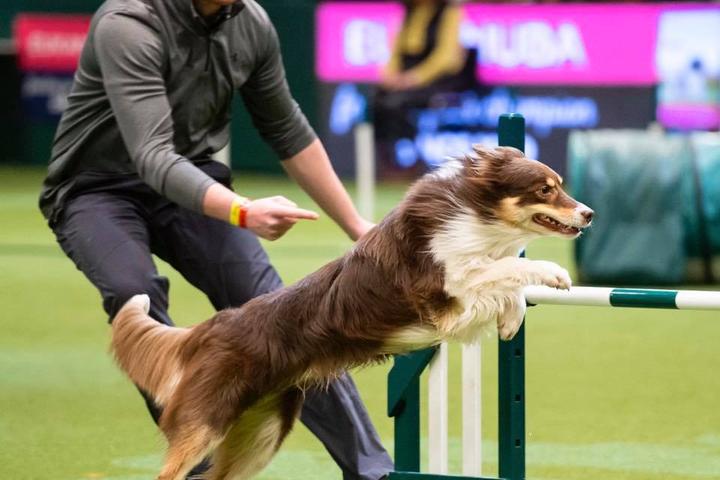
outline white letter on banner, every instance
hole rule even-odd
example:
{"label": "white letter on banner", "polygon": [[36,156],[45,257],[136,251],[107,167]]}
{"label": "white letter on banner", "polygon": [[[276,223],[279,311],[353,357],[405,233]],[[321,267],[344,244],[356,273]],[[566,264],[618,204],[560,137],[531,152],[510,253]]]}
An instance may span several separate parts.
{"label": "white letter on banner", "polygon": [[587,56],[581,34],[577,26],[571,23],[563,23],[559,25],[557,34],[558,42],[562,52],[563,59],[577,65],[583,65],[587,64]]}
{"label": "white letter on banner", "polygon": [[387,31],[385,26],[375,22],[363,20],[351,20],[345,27],[343,34],[343,48],[345,61],[350,65],[359,67],[376,64],[382,65],[389,59],[390,53],[388,47]]}
{"label": "white letter on banner", "polygon": [[544,22],[538,21],[527,22],[516,27],[514,32],[514,47],[518,52],[520,59],[520,63],[526,65],[531,68],[544,68],[555,66],[558,62],[558,48],[555,44],[554,33],[551,26]]}

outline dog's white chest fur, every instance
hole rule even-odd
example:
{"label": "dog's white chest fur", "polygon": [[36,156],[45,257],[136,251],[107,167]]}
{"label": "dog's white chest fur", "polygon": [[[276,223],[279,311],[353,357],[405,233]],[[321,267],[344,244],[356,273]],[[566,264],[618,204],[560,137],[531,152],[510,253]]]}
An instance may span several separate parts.
{"label": "dog's white chest fur", "polygon": [[447,294],[457,300],[462,308],[457,314],[439,320],[438,327],[444,335],[464,342],[476,340],[481,334],[494,328],[496,323],[500,326],[499,318],[511,311],[513,316],[521,317],[510,322],[518,328],[525,310],[517,305],[521,291],[515,283],[506,281],[515,274],[517,256],[531,238],[509,231],[510,227],[481,224],[474,212],[466,211],[456,215],[445,224],[443,229],[431,239],[430,245],[433,256],[437,262],[443,265],[445,270],[444,287]]}

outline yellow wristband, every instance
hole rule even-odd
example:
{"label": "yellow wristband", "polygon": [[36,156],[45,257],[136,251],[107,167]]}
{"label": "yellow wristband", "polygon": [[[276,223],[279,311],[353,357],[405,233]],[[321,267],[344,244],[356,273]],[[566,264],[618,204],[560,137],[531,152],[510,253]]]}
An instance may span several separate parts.
{"label": "yellow wristband", "polygon": [[247,206],[251,201],[248,197],[236,196],[233,200],[231,206],[229,217],[229,223],[235,226],[238,226],[244,228],[246,227],[244,219],[247,211]]}

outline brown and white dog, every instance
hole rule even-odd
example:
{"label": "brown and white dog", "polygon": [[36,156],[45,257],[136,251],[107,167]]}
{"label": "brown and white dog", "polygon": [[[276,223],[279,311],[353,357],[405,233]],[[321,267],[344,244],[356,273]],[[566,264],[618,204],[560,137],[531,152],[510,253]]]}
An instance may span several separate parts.
{"label": "brown and white dog", "polygon": [[118,364],[139,387],[151,393],[164,410],[159,423],[170,445],[159,480],[181,480],[200,459],[212,454],[212,467],[205,478],[212,480],[250,478],[268,463],[293,425],[308,385],[326,382],[342,370],[448,340],[474,342],[489,328],[496,327],[502,340],[514,337],[526,312],[522,288],[533,283],[566,289],[572,284],[567,272],[555,263],[518,258],[518,253],[534,238],[549,236],[575,238],[590,222],[594,212],[562,191],[562,179],[549,168],[512,148],[476,149],[473,155],[452,162],[416,182],[400,205],[343,256],[293,285],[259,297],[238,308],[221,311],[205,322],[190,328],[173,328],[158,323],[147,315],[148,297],[140,295],[130,300],[114,319],[112,345]]}

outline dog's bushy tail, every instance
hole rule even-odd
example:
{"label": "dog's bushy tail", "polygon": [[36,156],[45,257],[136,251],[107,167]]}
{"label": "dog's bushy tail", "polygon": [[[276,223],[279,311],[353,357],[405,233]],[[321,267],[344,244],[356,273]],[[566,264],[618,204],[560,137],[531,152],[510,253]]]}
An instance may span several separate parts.
{"label": "dog's bushy tail", "polygon": [[116,315],[112,322],[112,337],[111,348],[120,367],[137,386],[153,396],[158,404],[164,405],[182,376],[182,367],[180,359],[180,352],[191,331],[185,328],[170,327],[154,320],[148,315],[150,304],[148,295],[136,295],[127,302]]}

